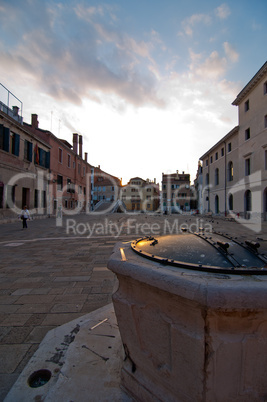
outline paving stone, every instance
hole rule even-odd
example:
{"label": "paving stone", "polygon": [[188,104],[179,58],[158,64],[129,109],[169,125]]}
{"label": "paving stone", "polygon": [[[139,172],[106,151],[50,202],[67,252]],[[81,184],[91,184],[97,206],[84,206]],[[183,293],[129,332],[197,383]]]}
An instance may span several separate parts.
{"label": "paving stone", "polygon": [[73,304],[69,304],[66,303],[62,304],[55,304],[51,310],[50,309],[50,313],[64,313],[69,312],[67,313],[74,312],[80,312],[82,308],[84,303]]}
{"label": "paving stone", "polygon": [[21,288],[23,289],[18,289],[12,293],[12,296],[19,296],[28,294],[34,289],[30,288]]}
{"label": "paving stone", "polygon": [[56,326],[64,324],[77,318],[83,315],[84,314],[84,310],[82,310],[81,313],[60,313],[48,314],[42,323],[42,326]]}
{"label": "paving stone", "polygon": [[4,399],[8,392],[12,386],[16,381],[20,373],[14,373],[10,374],[0,374],[0,385],[1,383],[0,390],[0,401],[4,401]]}
{"label": "paving stone", "polygon": [[53,304],[48,304],[50,303],[45,304],[41,304],[35,303],[37,304],[31,304],[17,305],[18,309],[17,308],[17,313],[25,314],[30,313],[28,314],[32,314],[37,313],[35,314],[47,313],[49,312]]}
{"label": "paving stone", "polygon": [[4,373],[8,374],[13,373],[25,355],[29,349],[31,345],[23,344],[14,344],[10,345],[0,345],[0,374]]}
{"label": "paving stone", "polygon": [[22,326],[28,321],[31,316],[30,314],[11,314],[6,317],[6,318],[0,325],[3,326],[13,326],[17,327],[18,326]]}
{"label": "paving stone", "polygon": [[54,326],[38,326],[34,327],[25,340],[26,343],[35,343],[39,344],[43,339],[47,333],[49,331],[56,327],[56,325]]}
{"label": "paving stone", "polygon": [[67,277],[61,276],[63,277],[56,277],[54,280],[54,282],[63,281],[67,281],[84,282],[88,282],[90,280],[90,276],[65,276]]}
{"label": "paving stone", "polygon": [[38,304],[42,303],[46,303],[48,304],[52,302],[52,300],[56,297],[53,295],[25,295],[20,297],[13,303],[16,304],[31,304],[38,303]]}
{"label": "paving stone", "polygon": [[26,343],[25,340],[31,331],[32,329],[32,327],[28,327],[24,326],[25,327],[9,327],[9,331],[7,335],[2,338],[1,343],[2,344],[22,344]]}

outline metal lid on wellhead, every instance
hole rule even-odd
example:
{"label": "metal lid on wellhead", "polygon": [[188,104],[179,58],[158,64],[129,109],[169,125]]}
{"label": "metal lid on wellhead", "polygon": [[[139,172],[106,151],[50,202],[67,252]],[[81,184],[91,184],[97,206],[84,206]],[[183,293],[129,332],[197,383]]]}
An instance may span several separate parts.
{"label": "metal lid on wellhead", "polygon": [[248,240],[242,241],[222,233],[207,233],[202,232],[196,233],[189,233],[185,232],[180,234],[154,237],[147,237],[135,240],[131,244],[131,249],[141,256],[167,266],[172,266],[189,269],[221,273],[259,275],[267,274],[267,255],[263,251],[260,242]]}

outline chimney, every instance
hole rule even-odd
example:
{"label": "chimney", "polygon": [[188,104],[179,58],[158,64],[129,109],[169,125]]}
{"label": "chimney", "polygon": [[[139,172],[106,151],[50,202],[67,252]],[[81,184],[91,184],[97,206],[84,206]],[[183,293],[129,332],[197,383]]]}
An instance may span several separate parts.
{"label": "chimney", "polygon": [[18,116],[19,108],[18,106],[13,106],[12,108],[13,112],[13,116]]}
{"label": "chimney", "polygon": [[36,114],[32,114],[31,117],[31,124],[34,129],[37,129],[39,125],[38,119],[38,115]]}
{"label": "chimney", "polygon": [[82,150],[83,146],[82,148],[83,142],[83,140],[82,135],[79,135],[79,156],[82,157]]}
{"label": "chimney", "polygon": [[87,164],[87,162],[88,154],[89,153],[85,152],[85,158],[84,159]]}
{"label": "chimney", "polygon": [[73,133],[73,150],[75,154],[77,154],[78,148],[78,135],[77,133]]}

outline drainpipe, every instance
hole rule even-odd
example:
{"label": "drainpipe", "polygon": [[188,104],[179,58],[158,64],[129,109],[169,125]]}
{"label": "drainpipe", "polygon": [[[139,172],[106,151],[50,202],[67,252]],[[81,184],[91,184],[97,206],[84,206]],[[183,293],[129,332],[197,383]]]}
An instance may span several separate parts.
{"label": "drainpipe", "polygon": [[225,159],[224,157],[225,163],[225,186],[224,190],[225,200],[225,217],[227,214],[227,199],[226,195],[227,179],[227,166],[226,149],[226,143],[224,140],[224,149]]}
{"label": "drainpipe", "polygon": [[210,156],[208,153],[208,212],[210,212]]}

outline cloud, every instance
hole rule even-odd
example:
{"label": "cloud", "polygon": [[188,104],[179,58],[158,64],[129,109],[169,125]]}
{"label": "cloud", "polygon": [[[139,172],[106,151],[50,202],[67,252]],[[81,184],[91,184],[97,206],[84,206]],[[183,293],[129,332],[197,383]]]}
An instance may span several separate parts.
{"label": "cloud", "polygon": [[[195,14],[187,18],[182,22],[183,32],[188,36],[192,36],[193,34],[193,29],[195,26],[196,25],[201,23],[205,25],[208,25],[211,21],[211,19],[209,15],[205,14]],[[180,32],[179,35],[183,35],[184,34]]]}
{"label": "cloud", "polygon": [[230,9],[226,3],[223,3],[223,4],[216,8],[215,10],[215,14],[218,18],[222,19],[226,19],[231,13]]}
{"label": "cloud", "polygon": [[207,14],[200,13],[198,14],[194,14],[182,21],[182,31],[178,32],[178,36],[183,36],[185,35],[191,37],[193,36],[194,30],[197,25],[201,24],[205,26],[212,24],[214,18],[214,14],[220,19],[226,19],[231,13],[229,8],[227,4],[225,3],[215,9],[214,11]]}
{"label": "cloud", "polygon": [[[147,104],[163,107],[164,103],[157,95],[157,87],[156,64],[152,56],[153,42],[138,41],[123,32],[119,31],[114,25],[116,19],[112,8],[108,6],[86,7],[78,5],[73,9],[67,3],[49,4],[38,1],[35,7],[26,7],[19,10],[11,5],[7,6],[5,17],[12,16],[13,24],[6,24],[4,37],[8,38],[13,29],[20,31],[11,47],[7,40],[2,42],[1,51],[1,65],[7,66],[11,77],[14,71],[20,71],[20,77],[28,78],[35,83],[36,88],[59,100],[77,104],[81,104],[84,96],[101,102],[102,98],[109,94],[137,107]],[[25,34],[20,21],[31,19]],[[35,18],[39,4],[44,18]],[[4,20],[0,17],[0,23]]]}
{"label": "cloud", "polygon": [[234,49],[228,42],[224,42],[224,44],[223,45],[226,56],[231,62],[236,63],[239,59],[239,55]]}

